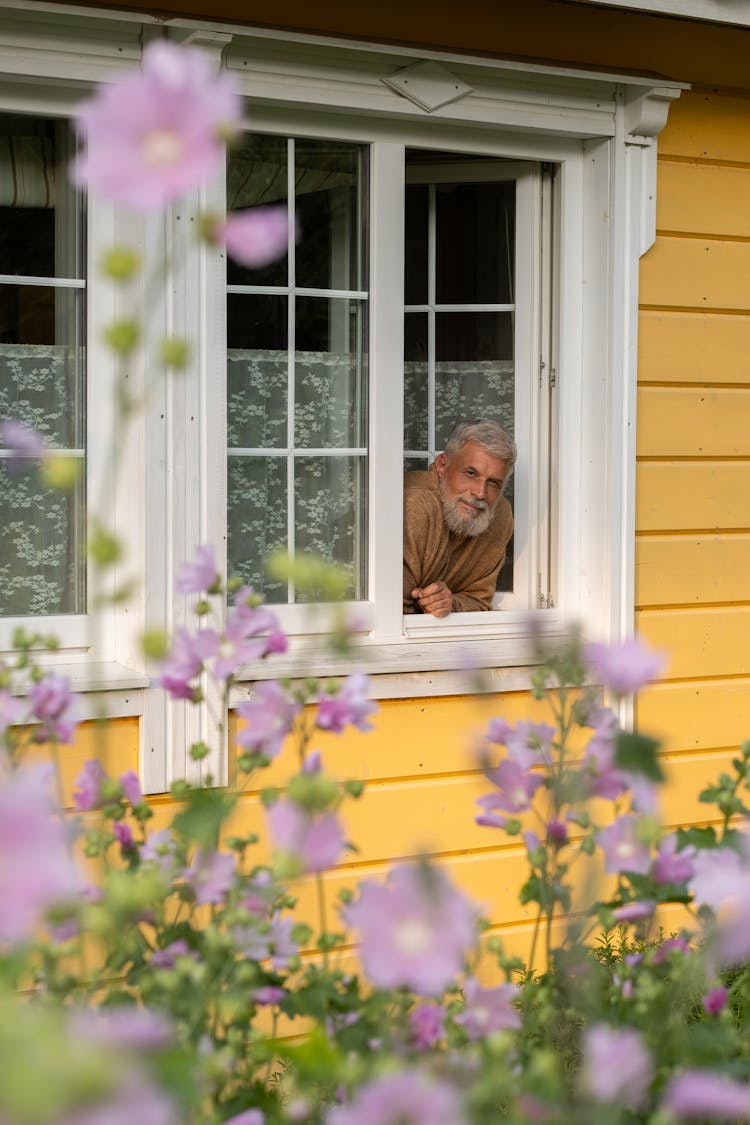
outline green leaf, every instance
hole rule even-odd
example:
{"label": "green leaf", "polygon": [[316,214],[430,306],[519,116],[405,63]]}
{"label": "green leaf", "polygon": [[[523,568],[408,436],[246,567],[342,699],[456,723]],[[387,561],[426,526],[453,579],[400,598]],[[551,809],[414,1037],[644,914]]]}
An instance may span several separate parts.
{"label": "green leaf", "polygon": [[236,798],[222,789],[192,789],[186,795],[186,807],[174,816],[173,823],[174,829],[186,838],[195,842],[201,849],[210,850],[217,846],[221,826],[236,804]]}
{"label": "green leaf", "polygon": [[664,775],[658,760],[659,742],[640,734],[627,732],[621,732],[617,737],[615,743],[615,766],[626,771],[640,774],[653,782],[660,783],[664,781]]}

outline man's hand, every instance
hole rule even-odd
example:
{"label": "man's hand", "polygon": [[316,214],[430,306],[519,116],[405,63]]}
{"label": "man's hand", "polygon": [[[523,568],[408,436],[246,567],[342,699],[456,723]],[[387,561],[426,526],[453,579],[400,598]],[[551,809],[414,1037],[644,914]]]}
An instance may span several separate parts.
{"label": "man's hand", "polygon": [[417,601],[423,612],[439,618],[447,615],[451,612],[453,604],[453,597],[452,592],[445,583],[438,581],[424,588],[414,588],[411,593],[411,597]]}

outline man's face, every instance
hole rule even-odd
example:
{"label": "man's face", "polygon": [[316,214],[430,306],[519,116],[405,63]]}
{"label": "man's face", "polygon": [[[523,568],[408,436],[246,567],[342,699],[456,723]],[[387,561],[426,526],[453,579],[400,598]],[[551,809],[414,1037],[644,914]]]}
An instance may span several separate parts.
{"label": "man's face", "polygon": [[483,533],[489,526],[508,472],[508,462],[493,455],[475,443],[466,443],[450,459],[442,452],[436,459],[435,465],[440,484],[440,491],[446,525],[456,534],[474,537]]}

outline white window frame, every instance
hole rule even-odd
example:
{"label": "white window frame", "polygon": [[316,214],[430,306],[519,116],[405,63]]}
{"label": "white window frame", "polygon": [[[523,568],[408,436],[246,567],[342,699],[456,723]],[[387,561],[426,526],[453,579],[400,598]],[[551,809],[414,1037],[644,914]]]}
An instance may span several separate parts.
{"label": "white window frame", "polygon": [[[466,691],[466,666],[490,668],[497,688],[518,687],[530,659],[528,614],[517,610],[452,616],[441,622],[405,623],[401,610],[402,457],[394,455],[393,434],[402,435],[403,308],[398,299],[403,277],[404,150],[408,145],[557,166],[555,226],[557,295],[540,294],[556,311],[552,337],[557,385],[552,432],[562,435],[550,488],[558,499],[550,547],[556,558],[554,607],[535,611],[535,627],[555,637],[573,620],[602,639],[620,639],[633,627],[633,590],[636,350],[638,262],[654,238],[656,138],[684,84],[607,74],[181,19],[168,20],[39,2],[30,15],[21,0],[0,0],[0,109],[66,116],[97,82],[138,64],[144,41],[163,34],[210,49],[239,80],[253,128],[293,136],[301,133],[371,144],[370,474],[370,599],[358,666],[374,673],[374,693],[383,697]],[[99,249],[117,240],[134,242],[155,260],[175,239],[187,249],[185,272],[156,305],[133,376],[137,391],[149,387],[150,412],[129,435],[122,452],[125,470],[110,491],[112,522],[130,545],[126,575],[141,579],[135,601],[112,611],[91,637],[61,652],[53,661],[73,672],[73,683],[107,700],[109,714],[141,714],[141,769],[147,791],[164,791],[173,777],[226,776],[225,746],[199,770],[190,763],[186,748],[199,737],[213,743],[209,710],[171,702],[149,684],[136,639],[143,626],[192,624],[190,598],[173,596],[175,570],[200,542],[213,541],[223,565],[226,539],[226,336],[223,262],[188,236],[200,210],[224,207],[222,176],[164,216],[142,223],[89,201],[90,279],[96,274]],[[112,364],[95,331],[118,311],[111,289],[98,283],[89,293],[89,403],[89,470],[96,480],[108,442],[120,439],[107,403]],[[318,656],[314,668],[303,663],[318,624],[294,639],[289,657],[249,671],[247,676],[349,672],[352,664]],[[179,382],[153,375],[158,340],[165,332],[186,333],[194,340],[195,357]]]}

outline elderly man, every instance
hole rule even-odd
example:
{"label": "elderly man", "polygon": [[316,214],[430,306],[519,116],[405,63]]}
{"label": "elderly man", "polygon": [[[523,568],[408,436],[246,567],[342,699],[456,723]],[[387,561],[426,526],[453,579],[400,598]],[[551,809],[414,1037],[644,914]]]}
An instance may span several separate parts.
{"label": "elderly man", "polygon": [[502,492],[516,460],[516,444],[502,427],[491,421],[460,422],[451,433],[447,445],[428,470],[405,474],[404,526],[403,613],[425,613],[442,618],[451,612],[490,610],[498,576],[513,529],[512,510]]}

